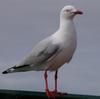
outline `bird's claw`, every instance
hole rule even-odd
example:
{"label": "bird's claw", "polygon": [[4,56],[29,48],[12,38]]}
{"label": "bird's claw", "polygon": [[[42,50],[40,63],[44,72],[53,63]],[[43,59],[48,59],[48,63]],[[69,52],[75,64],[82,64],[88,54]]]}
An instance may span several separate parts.
{"label": "bird's claw", "polygon": [[56,96],[60,96],[67,95],[67,93],[63,93],[55,91],[56,90],[52,91],[46,90],[46,95],[47,93],[48,98],[56,99]]}
{"label": "bird's claw", "polygon": [[46,91],[46,96],[47,94],[48,98],[52,98],[55,99],[56,96],[55,96],[54,92],[47,90]]}

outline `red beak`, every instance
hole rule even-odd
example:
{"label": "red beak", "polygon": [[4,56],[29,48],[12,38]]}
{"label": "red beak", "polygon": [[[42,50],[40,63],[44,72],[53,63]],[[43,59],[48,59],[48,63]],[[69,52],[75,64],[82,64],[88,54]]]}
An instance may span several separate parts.
{"label": "red beak", "polygon": [[73,11],[73,13],[78,14],[83,14],[83,12],[79,10],[75,10],[77,11]]}

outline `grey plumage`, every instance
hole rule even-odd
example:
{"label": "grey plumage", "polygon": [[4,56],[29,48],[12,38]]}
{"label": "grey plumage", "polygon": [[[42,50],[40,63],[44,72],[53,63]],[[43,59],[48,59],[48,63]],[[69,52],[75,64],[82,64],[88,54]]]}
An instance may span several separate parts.
{"label": "grey plumage", "polygon": [[32,52],[19,63],[3,72],[3,74],[17,72],[23,72],[33,70],[38,70],[36,71],[44,69],[45,65],[46,67],[46,62],[51,60],[55,56],[58,51],[60,51],[59,46],[60,45],[54,44],[53,44],[52,40],[49,38],[47,38],[45,39],[40,42],[33,48]]}

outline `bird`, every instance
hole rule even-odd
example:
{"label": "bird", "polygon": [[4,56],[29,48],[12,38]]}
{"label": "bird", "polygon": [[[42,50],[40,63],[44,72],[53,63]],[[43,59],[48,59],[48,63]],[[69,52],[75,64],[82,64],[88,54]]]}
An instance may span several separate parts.
{"label": "bird", "polygon": [[[76,30],[73,19],[76,15],[81,14],[79,15],[83,14],[83,12],[75,8],[75,7],[71,5],[67,5],[63,7],[60,12],[60,18],[59,27],[57,31],[49,36],[45,38],[35,45],[30,53],[20,61],[20,62],[4,71],[1,73],[4,74],[19,72],[34,71],[44,71],[45,87],[46,95],[50,98],[55,98],[58,94],[62,94],[59,92],[58,92],[57,88],[58,70],[58,69],[66,63],[68,64],[71,60],[73,56],[77,46],[77,35]],[[55,80],[55,86],[54,91],[50,91],[48,87],[48,71],[55,72],[54,78]]]}

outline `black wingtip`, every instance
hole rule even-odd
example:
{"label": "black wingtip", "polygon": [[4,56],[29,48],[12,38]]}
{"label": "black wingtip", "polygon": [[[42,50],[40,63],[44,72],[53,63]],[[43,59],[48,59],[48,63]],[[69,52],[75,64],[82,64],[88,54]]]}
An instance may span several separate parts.
{"label": "black wingtip", "polygon": [[5,71],[3,72],[1,73],[3,74],[7,74],[9,72]]}

